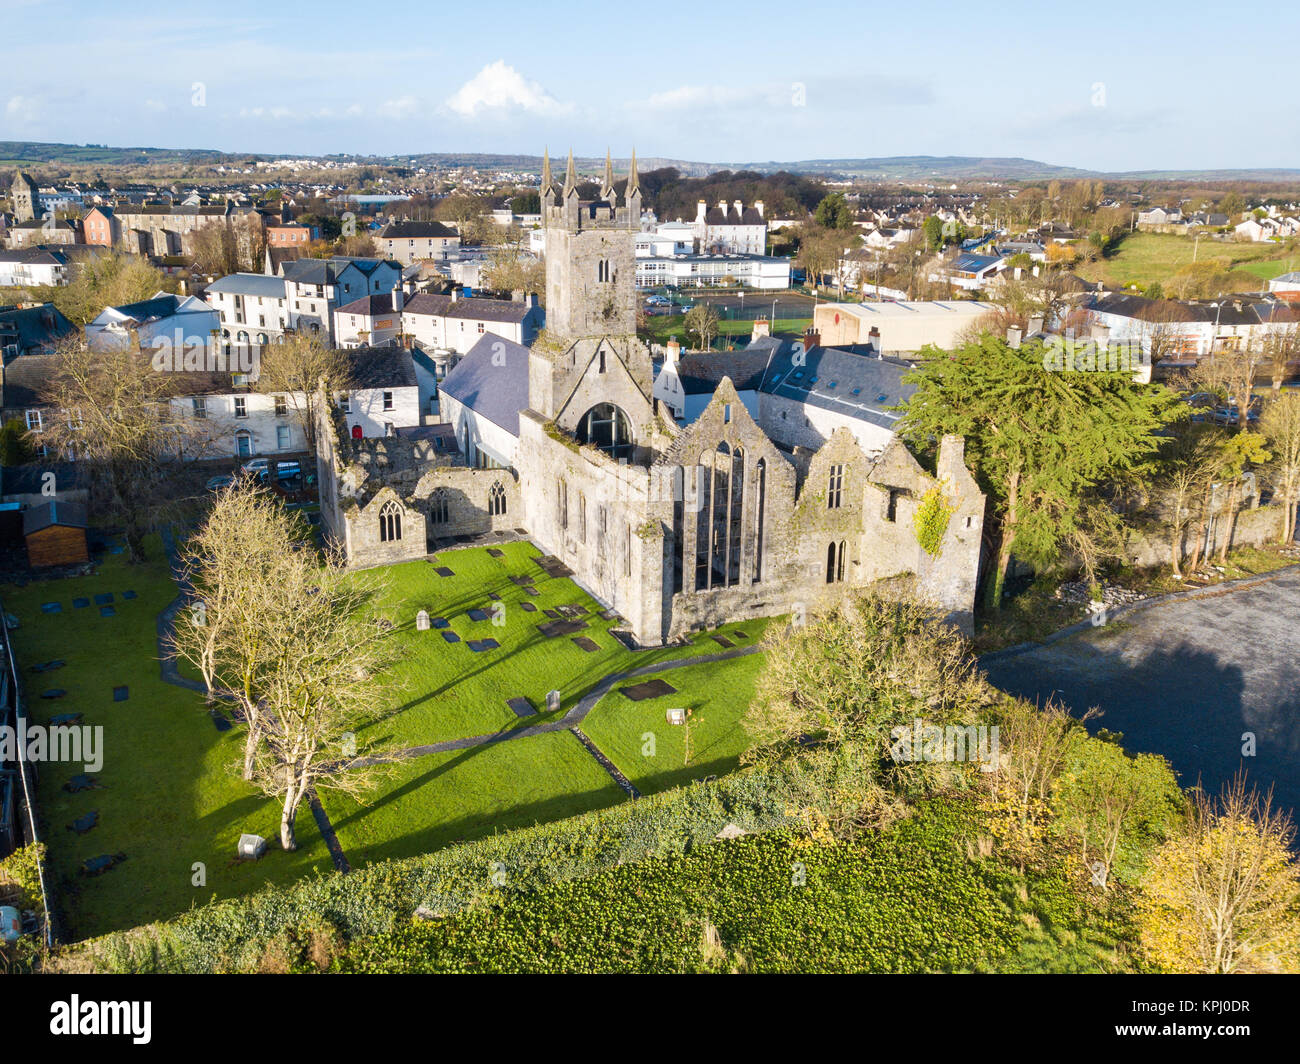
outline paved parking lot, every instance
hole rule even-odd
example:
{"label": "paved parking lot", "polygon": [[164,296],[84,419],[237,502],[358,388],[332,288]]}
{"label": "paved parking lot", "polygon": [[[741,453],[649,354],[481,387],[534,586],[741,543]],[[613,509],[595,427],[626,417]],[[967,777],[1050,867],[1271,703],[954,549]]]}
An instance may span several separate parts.
{"label": "paved parking lot", "polygon": [[[1291,569],[1266,584],[1205,598],[1175,600],[1127,615],[1116,624],[1075,635],[1052,645],[983,662],[991,681],[1007,691],[1040,700],[1055,693],[1078,713],[1095,704],[1104,714],[1088,726],[1122,732],[1128,750],[1164,754],[1178,772],[1184,787],[1200,781],[1214,792],[1242,766],[1250,779],[1264,788],[1273,784],[1278,805],[1300,815],[1300,592],[1300,569]],[[1241,756],[1246,732],[1255,735],[1256,757]]]}

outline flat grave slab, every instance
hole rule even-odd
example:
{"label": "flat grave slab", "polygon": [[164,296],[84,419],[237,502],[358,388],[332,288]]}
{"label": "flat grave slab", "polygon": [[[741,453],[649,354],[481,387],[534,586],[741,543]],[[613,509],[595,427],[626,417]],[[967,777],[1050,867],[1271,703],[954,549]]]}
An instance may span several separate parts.
{"label": "flat grave slab", "polygon": [[469,619],[476,622],[480,622],[487,619],[488,615],[486,611],[476,608],[474,608],[467,611],[467,615]]}
{"label": "flat grave slab", "polygon": [[100,607],[100,616],[105,617],[111,617],[116,615],[115,607],[111,605],[104,605]]}
{"label": "flat grave slab", "polygon": [[127,700],[129,696],[129,690],[127,685],[115,686],[113,690],[113,700],[116,702],[122,702]]}
{"label": "flat grave slab", "polygon": [[132,590],[127,590],[121,593],[124,600],[131,600],[137,597],[136,591]]}
{"label": "flat grave slab", "polygon": [[548,575],[554,578],[571,576],[574,572],[558,558],[553,556],[546,555],[532,559]]}
{"label": "flat grave slab", "polygon": [[555,619],[559,619],[561,616],[557,610],[548,608],[542,610],[543,614],[549,618]]}
{"label": "flat grave slab", "polygon": [[533,613],[537,611],[537,606],[530,602],[521,602],[519,608],[525,612]]}
{"label": "flat grave slab", "polygon": [[60,698],[67,694],[66,690],[54,688],[43,691],[40,696],[43,699],[47,699],[51,700]]}
{"label": "flat grave slab", "polygon": [[749,638],[747,633],[740,630],[736,630],[732,632],[732,636],[738,639],[745,640]]}
{"label": "flat grave slab", "polygon": [[87,608],[90,604],[90,600],[86,597],[78,597],[73,599],[72,604],[74,609]]}
{"label": "flat grave slab", "polygon": [[486,552],[490,557],[496,558],[500,558],[504,557],[504,552],[497,548],[488,548]]}
{"label": "flat grave slab", "polygon": [[507,706],[514,712],[517,717],[524,718],[535,714],[536,711],[529,699],[522,697],[507,699]]}
{"label": "flat grave slab", "polygon": [[101,606],[109,604],[114,601],[114,597],[113,593],[103,593],[94,595],[94,603]]}
{"label": "flat grave slab", "polygon": [[59,714],[51,718],[49,722],[50,726],[71,726],[79,724],[83,719],[83,714],[79,712]]}
{"label": "flat grave slab", "polygon": [[431,624],[433,628],[441,630],[449,628],[449,623],[445,618],[439,617],[431,618]]}
{"label": "flat grave slab", "polygon": [[662,679],[657,678],[619,689],[621,693],[632,701],[640,701],[676,693],[676,689]]}
{"label": "flat grave slab", "polygon": [[521,575],[513,575],[508,578],[515,585],[523,587],[534,583],[534,578],[530,575],[525,574]]}
{"label": "flat grave slab", "polygon": [[97,825],[99,816],[98,810],[93,810],[75,819],[71,824],[67,825],[67,829],[79,835],[87,833]]}
{"label": "flat grave slab", "polygon": [[216,729],[220,734],[231,730],[233,726],[233,722],[221,712],[213,710],[211,714]]}
{"label": "flat grave slab", "polygon": [[530,584],[522,586],[524,593],[530,596],[535,597],[539,595],[540,591],[535,587]]}
{"label": "flat grave slab", "polygon": [[562,614],[567,617],[575,618],[586,614],[589,612],[586,606],[579,604],[569,604],[557,607],[558,611]]}
{"label": "flat grave slab", "polygon": [[434,571],[441,577],[451,577],[455,575],[453,571],[449,568],[444,566],[438,566]]}
{"label": "flat grave slab", "polygon": [[442,638],[449,643],[458,643],[460,640],[458,635],[454,632],[449,630],[441,631]]}
{"label": "flat grave slab", "polygon": [[537,626],[540,633],[547,638],[572,635],[589,627],[585,621],[571,620],[553,620]]}
{"label": "flat grave slab", "polygon": [[499,643],[493,639],[489,638],[481,640],[469,640],[466,644],[472,652],[478,653],[499,648]]}
{"label": "flat grave slab", "polygon": [[579,648],[586,652],[596,652],[600,650],[599,645],[588,637],[583,636],[581,637],[573,637],[572,640]]}
{"label": "flat grave slab", "polygon": [[612,609],[605,609],[599,612],[601,619],[608,621],[621,621],[622,619],[618,613]]}
{"label": "flat grave slab", "polygon": [[56,670],[62,667],[67,663],[59,658],[48,662],[33,664],[30,670],[37,673],[42,673]]}
{"label": "flat grave slab", "polygon": [[76,793],[87,790],[96,789],[101,789],[101,785],[86,774],[76,774],[63,784],[63,789],[70,793]]}
{"label": "flat grave slab", "polygon": [[712,634],[711,639],[724,648],[731,648],[735,645],[731,640],[724,636],[719,634]]}
{"label": "flat grave slab", "polygon": [[489,599],[493,601],[501,601],[501,596],[494,592],[489,592],[488,595]]}
{"label": "flat grave slab", "polygon": [[62,611],[62,604],[58,602],[46,602],[41,605],[42,612],[47,613],[57,613]]}

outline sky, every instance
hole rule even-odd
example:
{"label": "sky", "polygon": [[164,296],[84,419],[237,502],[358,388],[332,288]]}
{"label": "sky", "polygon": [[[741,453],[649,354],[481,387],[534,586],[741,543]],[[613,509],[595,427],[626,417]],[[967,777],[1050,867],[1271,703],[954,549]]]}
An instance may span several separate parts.
{"label": "sky", "polygon": [[615,155],[725,163],[912,155],[1008,156],[1103,171],[1300,166],[1300,111],[1291,106],[1291,42],[1300,26],[1300,8],[1275,4],[1252,25],[1200,0],[1076,4],[907,2],[884,5],[841,2],[720,4],[384,2],[371,6],[322,0],[309,4],[210,0],[204,5],[64,0],[0,0],[0,21],[10,42],[0,74],[0,139],[284,154],[467,152],[600,155],[611,146]]}

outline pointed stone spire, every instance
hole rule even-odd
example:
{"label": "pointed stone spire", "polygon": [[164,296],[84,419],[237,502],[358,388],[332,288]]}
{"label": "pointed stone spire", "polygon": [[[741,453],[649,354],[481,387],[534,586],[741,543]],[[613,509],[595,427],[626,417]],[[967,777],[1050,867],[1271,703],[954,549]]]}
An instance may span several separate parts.
{"label": "pointed stone spire", "polygon": [[572,149],[569,150],[563,193],[566,199],[570,193],[576,190],[577,181]]}
{"label": "pointed stone spire", "polygon": [[633,147],[631,157],[629,175],[627,186],[625,193],[625,198],[631,196],[633,192],[639,192],[639,177],[637,165],[635,148]]}
{"label": "pointed stone spire", "polygon": [[553,180],[548,150],[544,149],[543,165],[541,179],[541,190],[545,192],[553,188]]}
{"label": "pointed stone spire", "polygon": [[612,203],[614,192],[614,182],[612,160],[609,148],[607,148],[607,154],[605,166],[604,177],[602,185],[602,197],[607,201]]}

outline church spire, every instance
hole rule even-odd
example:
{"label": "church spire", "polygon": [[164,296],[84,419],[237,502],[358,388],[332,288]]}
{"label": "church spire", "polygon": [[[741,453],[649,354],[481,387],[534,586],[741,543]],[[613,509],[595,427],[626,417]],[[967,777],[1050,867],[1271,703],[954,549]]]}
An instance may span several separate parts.
{"label": "church spire", "polygon": [[563,193],[566,199],[570,193],[576,190],[577,181],[572,149],[570,148],[568,158]]}
{"label": "church spire", "polygon": [[631,196],[633,192],[639,192],[639,178],[637,165],[635,148],[633,147],[631,157],[629,175],[627,186],[625,193],[625,198]]}
{"label": "church spire", "polygon": [[614,200],[614,182],[612,160],[609,148],[607,146],[607,153],[605,165],[604,176],[601,192],[603,198],[612,205]]}
{"label": "church spire", "polygon": [[548,149],[544,149],[543,165],[541,179],[541,187],[542,193],[553,189],[553,180]]}

